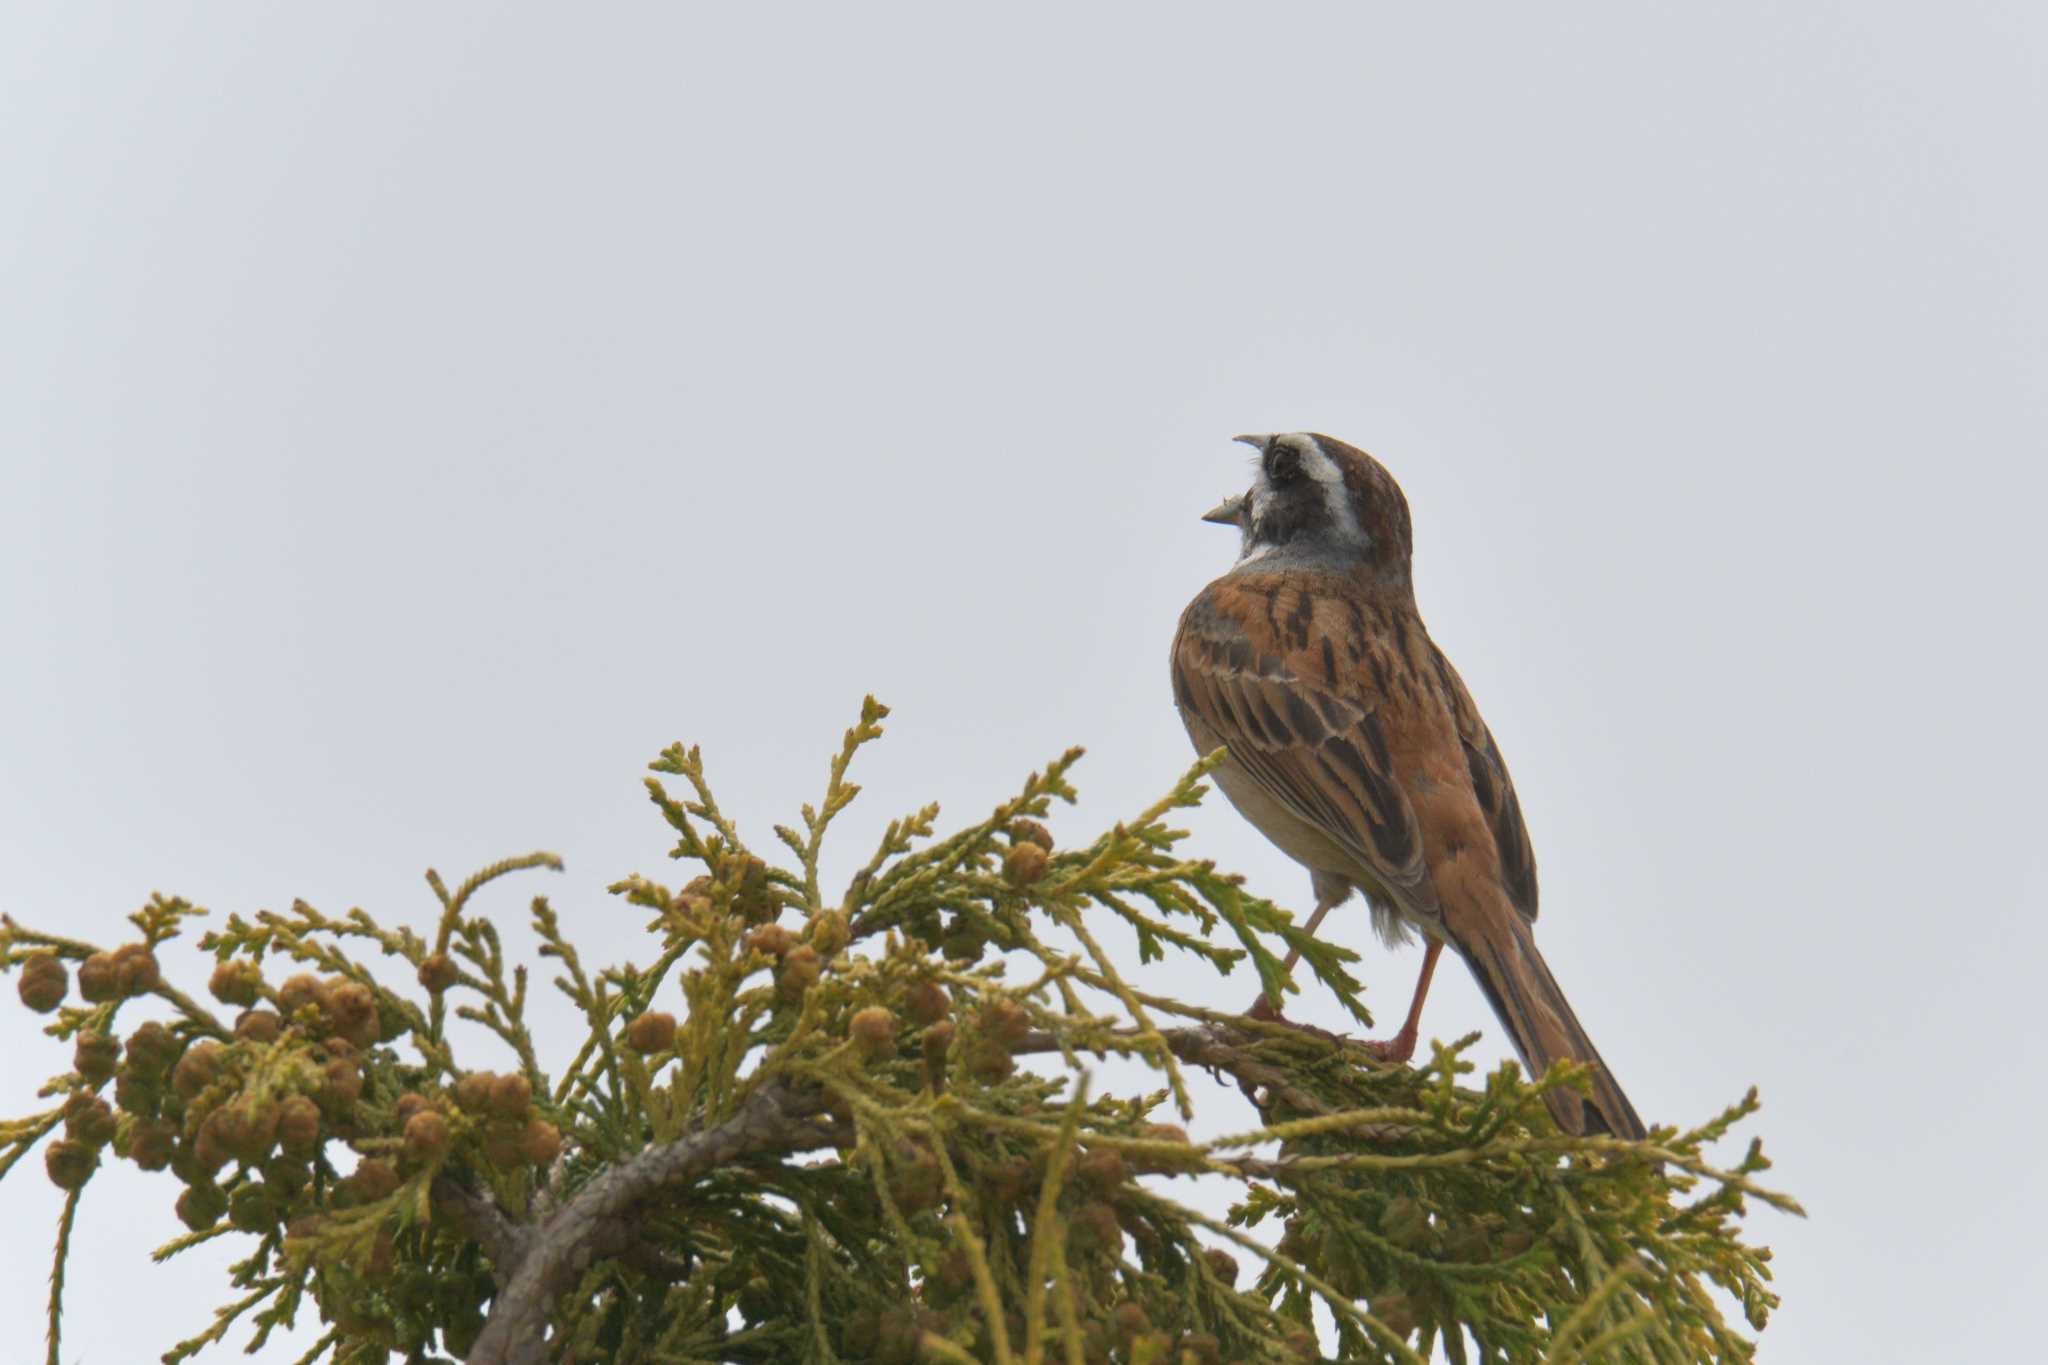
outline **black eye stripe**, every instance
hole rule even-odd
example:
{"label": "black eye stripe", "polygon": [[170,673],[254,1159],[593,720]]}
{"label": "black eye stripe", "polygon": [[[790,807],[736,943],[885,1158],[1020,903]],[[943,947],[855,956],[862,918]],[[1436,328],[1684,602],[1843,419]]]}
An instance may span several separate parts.
{"label": "black eye stripe", "polygon": [[1288,482],[1301,473],[1301,455],[1290,447],[1276,446],[1267,458],[1267,476],[1271,482]]}

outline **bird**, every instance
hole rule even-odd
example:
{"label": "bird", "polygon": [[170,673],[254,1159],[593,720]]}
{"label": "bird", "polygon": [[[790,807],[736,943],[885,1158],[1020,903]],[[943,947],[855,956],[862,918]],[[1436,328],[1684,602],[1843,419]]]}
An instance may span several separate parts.
{"label": "bird", "polygon": [[[1532,1076],[1564,1057],[1589,1065],[1591,1095],[1555,1087],[1544,1098],[1559,1128],[1570,1134],[1642,1139],[1646,1127],[1589,1039],[1533,939],[1539,893],[1533,849],[1506,762],[1463,681],[1424,628],[1413,592],[1411,514],[1392,473],[1368,453],[1326,435],[1298,432],[1236,437],[1259,452],[1250,489],[1227,498],[1202,518],[1240,531],[1239,558],[1184,609],[1171,647],[1172,684],[1179,712],[1197,752],[1227,751],[1213,779],[1239,813],[1310,875],[1315,904],[1304,930],[1313,935],[1329,911],[1361,892],[1379,936],[1391,947],[1418,933],[1427,941],[1419,978],[1402,1030],[1372,1049],[1389,1063],[1411,1058],[1430,979],[1445,946],[1465,962]],[[1262,995],[1250,1013],[1278,1020],[1278,1003]]]}

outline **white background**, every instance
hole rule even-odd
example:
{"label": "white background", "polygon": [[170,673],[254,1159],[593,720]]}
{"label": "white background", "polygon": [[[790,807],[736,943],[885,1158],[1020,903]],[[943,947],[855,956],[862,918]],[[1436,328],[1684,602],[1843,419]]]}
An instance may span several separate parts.
{"label": "white background", "polygon": [[[824,759],[869,689],[897,708],[833,864],[843,877],[885,818],[935,796],[965,822],[1070,742],[1091,746],[1061,836],[1082,839],[1161,792],[1191,755],[1169,700],[1164,654],[1179,607],[1230,559],[1231,538],[1194,518],[1247,475],[1233,432],[1319,428],[1380,454],[1414,504],[1421,604],[1510,756],[1545,878],[1540,940],[1590,1030],[1647,1118],[1693,1123],[1759,1083],[1762,1133],[1810,1221],[1758,1212],[1786,1300],[1764,1341],[1772,1362],[2012,1358],[2038,1332],[2043,851],[2039,512],[2048,381],[2043,22],[2029,5],[1493,6],[1420,17],[1388,7],[1032,6],[999,20],[951,6],[608,8],[8,5],[0,44],[0,910],[107,943],[153,887],[243,913],[304,898],[425,927],[433,903],[420,878],[544,846],[569,861],[487,897],[511,921],[546,890],[594,960],[647,957],[638,915],[602,891],[628,870],[671,876],[640,766],[672,738],[702,742],[724,801],[758,840],[820,787]],[[152,1270],[145,1252],[174,1231],[167,1184],[111,1172],[92,1186],[75,1244],[65,1361],[151,1360],[228,1296],[213,1254]],[[25,1352],[43,1305],[56,1198],[33,1157],[0,1188],[0,1314]],[[1196,816],[1197,846],[1299,908],[1306,879],[1219,803]],[[0,1111],[21,1113],[69,1054],[35,1033],[7,989]],[[1382,1020],[1398,1019],[1415,960],[1377,949],[1356,910],[1334,927],[1366,960]],[[1496,1028],[1462,971],[1448,966],[1424,1023],[1433,1035]],[[1152,979],[1235,1006],[1249,982]],[[1225,1094],[1201,1127],[1241,1127],[1246,1111]]]}

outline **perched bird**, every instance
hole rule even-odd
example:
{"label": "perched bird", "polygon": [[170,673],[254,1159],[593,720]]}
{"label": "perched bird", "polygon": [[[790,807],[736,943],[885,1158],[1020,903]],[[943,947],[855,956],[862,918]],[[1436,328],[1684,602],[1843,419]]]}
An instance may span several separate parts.
{"label": "perched bird", "polygon": [[[1381,938],[1395,944],[1419,930],[1428,944],[1407,1020],[1394,1040],[1374,1046],[1381,1056],[1404,1062],[1413,1052],[1424,997],[1438,956],[1446,944],[1464,959],[1533,1075],[1561,1057],[1592,1064],[1592,1096],[1554,1089],[1549,1107],[1564,1131],[1641,1138],[1645,1127],[1583,1030],[1533,940],[1538,886],[1532,849],[1504,759],[1461,679],[1430,638],[1416,609],[1411,578],[1411,520],[1405,496],[1376,459],[1326,435],[1292,433],[1237,437],[1260,452],[1252,486],[1203,518],[1240,529],[1242,550],[1236,564],[1194,598],[1181,617],[1172,650],[1173,687],[1180,714],[1198,751],[1229,750],[1214,779],[1233,805],[1279,848],[1310,871],[1316,901],[1308,932],[1355,890],[1363,893]],[[1253,1013],[1278,1019],[1277,1003],[1261,998]]]}

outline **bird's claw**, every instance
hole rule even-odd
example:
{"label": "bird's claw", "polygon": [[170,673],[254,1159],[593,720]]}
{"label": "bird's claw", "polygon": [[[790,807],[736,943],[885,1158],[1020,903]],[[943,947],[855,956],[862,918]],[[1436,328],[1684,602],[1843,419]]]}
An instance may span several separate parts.
{"label": "bird's claw", "polygon": [[1275,1023],[1336,1045],[1342,1045],[1351,1041],[1348,1035],[1340,1034],[1312,1025],[1289,1020],[1262,994],[1246,1012],[1246,1017],[1264,1022]]}
{"label": "bird's claw", "polygon": [[1412,1027],[1405,1028],[1393,1037],[1385,1040],[1353,1039],[1350,1035],[1337,1033],[1315,1026],[1289,1020],[1262,994],[1246,1012],[1246,1017],[1266,1022],[1279,1024],[1338,1046],[1355,1046],[1361,1048],[1377,1061],[1388,1066],[1406,1064],[1413,1056],[1418,1036]]}
{"label": "bird's claw", "polygon": [[1359,1044],[1379,1062],[1391,1066],[1407,1064],[1413,1056],[1417,1040],[1416,1032],[1404,1030],[1392,1038],[1384,1040],[1364,1040]]}

